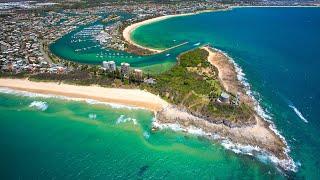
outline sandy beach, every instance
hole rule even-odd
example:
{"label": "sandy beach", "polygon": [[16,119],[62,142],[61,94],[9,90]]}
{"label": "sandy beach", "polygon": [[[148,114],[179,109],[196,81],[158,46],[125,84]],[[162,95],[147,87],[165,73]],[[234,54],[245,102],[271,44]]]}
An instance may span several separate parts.
{"label": "sandy beach", "polygon": [[160,97],[150,93],[141,90],[135,89],[104,88],[97,86],[81,86],[65,84],[61,83],[61,84],[53,82],[35,82],[24,79],[6,79],[0,78],[0,87],[4,87],[16,90],[26,91],[36,93],[57,95],[69,97],[73,98],[90,99],[109,103],[113,103],[138,107],[146,109],[153,111],[157,111],[161,110],[169,104],[160,98]]}
{"label": "sandy beach", "polygon": [[29,92],[70,97],[71,98],[90,99],[102,102],[112,103],[143,108],[154,112],[156,117],[153,126],[157,128],[162,126],[170,128],[170,125],[179,126],[187,132],[189,132],[190,128],[197,128],[204,132],[209,139],[216,135],[219,135],[218,141],[228,140],[234,144],[236,149],[240,144],[240,147],[257,147],[263,151],[268,153],[272,156],[276,157],[277,164],[285,169],[284,165],[290,167],[291,161],[285,151],[286,146],[280,137],[271,130],[266,122],[257,117],[257,123],[253,126],[231,128],[221,123],[219,124],[211,123],[204,119],[195,116],[166,102],[158,96],[142,90],[134,89],[105,88],[97,86],[81,86],[50,82],[33,82],[26,79],[14,79],[0,78],[0,87]]}
{"label": "sandy beach", "polygon": [[[256,123],[250,126],[234,127],[229,127],[222,123],[212,123],[207,120],[195,116],[182,109],[168,103],[158,96],[142,90],[136,89],[105,88],[97,86],[81,86],[50,82],[33,82],[26,79],[10,79],[0,78],[0,87],[4,87],[12,89],[44,94],[67,96],[72,98],[91,99],[103,102],[139,107],[155,112],[156,119],[153,123],[153,127],[162,129],[162,127],[174,129],[178,126],[180,130],[193,134],[195,128],[202,132],[209,138],[218,137],[213,139],[220,141],[223,144],[226,140],[231,143],[226,147],[236,149],[241,151],[241,148],[250,149],[249,154],[254,154],[254,152],[262,152],[273,158],[275,164],[286,170],[291,170],[295,168],[293,161],[287,154],[288,149],[285,141],[281,136],[271,129],[273,126],[257,114],[255,116]],[[219,79],[227,92],[235,94],[239,92],[241,101],[248,104],[253,108],[256,106],[255,102],[251,97],[247,95],[243,86],[237,78],[237,73],[233,64],[224,53],[206,46],[202,48],[209,52],[208,61],[218,69],[218,73]]]}
{"label": "sandy beach", "polygon": [[169,16],[160,16],[162,17],[158,17],[150,19],[140,22],[132,24],[127,27],[123,30],[123,36],[124,38],[127,42],[136,46],[143,49],[146,49],[154,53],[160,53],[164,51],[162,50],[161,50],[145,47],[138,44],[134,42],[131,38],[131,33],[137,28],[143,25],[144,25],[159,21],[169,18],[171,17]]}
{"label": "sandy beach", "polygon": [[136,29],[141,26],[159,21],[160,21],[174,17],[185,16],[187,16],[202,13],[215,11],[213,10],[205,10],[203,11],[198,11],[200,12],[181,14],[167,15],[153,18],[149,19],[139,22],[132,24],[126,27],[123,31],[123,36],[126,41],[131,44],[142,49],[145,49],[150,51],[154,53],[155,54],[160,53],[173,48],[173,47],[161,50],[147,47],[142,46],[135,42],[131,39],[131,33]]}

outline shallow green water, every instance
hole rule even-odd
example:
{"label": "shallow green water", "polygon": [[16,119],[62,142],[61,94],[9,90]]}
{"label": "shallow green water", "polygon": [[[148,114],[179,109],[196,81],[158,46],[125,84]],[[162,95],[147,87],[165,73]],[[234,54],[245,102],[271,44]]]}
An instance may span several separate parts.
{"label": "shallow green water", "polygon": [[[113,108],[107,105],[94,105],[83,102],[77,102],[51,98],[25,97],[0,93],[0,112],[2,116],[0,123],[0,141],[1,147],[0,152],[1,166],[0,176],[4,179],[47,179],[51,178],[60,179],[110,179],[144,178],[165,179],[192,179],[199,178],[203,179],[224,178],[232,179],[237,177],[248,178],[261,178],[280,177],[280,173],[271,165],[265,165],[251,157],[241,156],[224,150],[221,146],[197,137],[167,130],[155,132],[150,132],[151,121],[153,117],[152,113],[144,110],[123,108]],[[41,110],[36,107],[29,107],[31,103],[37,101],[45,102],[48,107]],[[136,124],[132,121],[117,123],[121,115],[123,120],[127,118],[136,119]]]}
{"label": "shallow green water", "polygon": [[[50,45],[50,50],[56,55],[64,59],[78,62],[82,63],[93,64],[100,64],[104,61],[114,60],[118,66],[122,62],[127,62],[133,67],[137,67],[144,70],[145,72],[156,73],[162,72],[168,69],[174,65],[176,61],[176,57],[182,52],[189,50],[196,47],[200,45],[194,46],[195,43],[183,40],[172,40],[169,42],[160,42],[165,44],[159,47],[172,47],[183,43],[188,42],[187,44],[181,46],[159,54],[148,56],[139,56],[120,51],[116,51],[102,46],[95,40],[94,41],[94,36],[84,36],[79,34],[86,32],[88,32],[87,30],[98,25],[105,25],[100,21],[95,22],[78,28],[74,31],[64,36]],[[127,14],[123,16],[124,19],[129,18]]]}

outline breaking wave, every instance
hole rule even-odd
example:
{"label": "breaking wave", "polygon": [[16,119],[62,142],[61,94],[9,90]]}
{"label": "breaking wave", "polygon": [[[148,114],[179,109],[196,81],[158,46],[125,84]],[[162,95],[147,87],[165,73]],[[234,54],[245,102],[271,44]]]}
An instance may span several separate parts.
{"label": "breaking wave", "polygon": [[[283,136],[279,132],[272,121],[272,116],[268,111],[263,109],[260,104],[261,100],[259,97],[259,93],[252,91],[249,83],[248,82],[242,69],[228,54],[221,50],[214,48],[217,51],[224,54],[228,59],[234,66],[237,74],[237,78],[245,88],[246,94],[252,98],[255,104],[254,110],[256,111],[258,115],[262,117],[270,124],[269,127],[271,130],[281,138],[288,148],[284,150],[287,155],[290,151],[289,146]],[[276,157],[256,147],[247,146],[247,145],[234,144],[231,142],[226,140],[221,143],[225,148],[230,150],[236,153],[248,154],[249,155],[254,155],[260,159],[265,159],[266,157],[272,162],[282,167],[286,170],[297,171],[297,166],[291,158],[288,160],[280,160]],[[183,128],[178,124],[161,124],[154,120],[153,122],[153,126],[158,128],[163,129],[167,128],[176,131],[182,131],[187,132],[191,134],[202,136],[208,136],[214,139],[219,140],[224,139],[218,135],[204,132],[203,130],[195,127]],[[69,98],[67,97],[51,95],[39,95],[37,94],[36,97],[51,97],[67,99],[72,100],[84,100],[90,104],[106,104],[114,108],[121,108],[138,109],[142,109],[140,108],[127,106],[114,104],[110,103],[106,103],[90,99]],[[135,124],[137,124],[136,118],[135,119],[121,115],[117,120],[117,124],[131,121]],[[5,88],[0,88],[0,92],[15,92],[12,94],[16,94],[17,90],[12,90]],[[31,93],[23,91],[19,91],[20,93],[22,92],[27,95],[33,97],[36,93]],[[259,152],[263,154],[261,154],[253,153],[254,152]],[[301,117],[302,117],[306,120],[300,112]],[[295,111],[299,116],[298,112]],[[258,97],[258,100],[255,98]]]}
{"label": "breaking wave", "polygon": [[8,88],[0,87],[0,93],[9,94],[20,96],[29,97],[38,97],[47,98],[58,97],[54,95],[45,94],[41,94],[29,92],[20,90],[16,90]]}
{"label": "breaking wave", "polygon": [[200,44],[200,42],[193,44],[193,46],[199,46]]}
{"label": "breaking wave", "polygon": [[88,116],[90,120],[91,119],[95,120],[97,117],[97,115],[92,113],[91,112]]}
{"label": "breaking wave", "polygon": [[[276,127],[272,120],[272,114],[267,111],[266,109],[264,110],[260,104],[261,102],[260,94],[257,92],[251,90],[251,87],[241,67],[236,63],[232,57],[231,57],[225,52],[219,49],[213,48],[215,50],[225,55],[235,68],[237,74],[237,78],[241,83],[244,87],[247,95],[253,100],[255,105],[254,109],[257,113],[260,116],[266,121],[269,123],[269,128],[277,135],[282,139],[287,148],[283,151],[287,154],[287,156],[290,151],[290,148],[288,144],[285,139],[276,128]],[[279,159],[277,164],[281,164],[282,167],[286,167],[284,169],[296,172],[297,171],[297,167],[294,161],[288,156],[290,158],[287,162],[280,161]],[[273,161],[271,162],[275,162],[277,158],[273,156]]]}
{"label": "breaking wave", "polygon": [[296,171],[296,166],[292,159],[290,158],[287,160],[281,160],[272,154],[262,149],[257,146],[253,146],[233,143],[224,137],[221,136],[217,134],[204,132],[202,129],[193,127],[194,126],[188,127],[183,128],[180,124],[176,123],[163,123],[163,124],[159,122],[154,118],[152,123],[154,128],[155,127],[160,129],[170,129],[174,131],[177,131],[184,132],[198,136],[201,136],[206,137],[210,139],[218,141],[224,148],[230,150],[235,153],[238,154],[243,154],[255,157],[260,161],[264,163],[269,163],[269,162],[281,167],[286,170],[289,171]]}
{"label": "breaking wave", "polygon": [[[221,143],[223,147],[232,151],[238,154],[240,153],[256,157],[263,162],[271,162],[279,166],[288,171],[292,171],[297,172],[297,167],[295,163],[292,158],[288,155],[288,159],[281,160],[272,154],[258,147],[254,147],[249,145],[236,144],[232,142],[225,138],[213,133],[214,134],[204,132],[203,130],[198,128],[192,127],[183,128],[180,124],[170,124],[172,123],[163,124],[159,123],[155,118],[153,121],[153,126],[162,129],[171,129],[175,131],[181,131],[200,136],[206,136],[212,139],[217,140]],[[284,137],[277,130],[274,124],[271,120],[272,120],[272,115],[268,111],[263,109],[260,104],[261,100],[259,97],[259,93],[252,91],[250,85],[247,80],[243,71],[239,65],[226,53],[218,49],[214,48],[217,51],[224,54],[233,65],[235,68],[237,74],[237,78],[245,88],[246,94],[253,100],[255,105],[254,109],[257,113],[261,117],[270,124],[269,127],[272,131],[280,137],[288,148],[284,149],[285,154],[289,155],[288,154],[290,151],[289,147]],[[258,97],[258,100],[255,98]]]}
{"label": "breaking wave", "polygon": [[91,99],[84,99],[86,103],[93,105],[95,104],[102,105],[106,105],[116,109],[125,109],[123,108],[130,109],[144,109],[139,107],[130,106],[119,104],[111,103],[103,102]]}
{"label": "breaking wave", "polygon": [[89,104],[93,105],[95,104],[99,104],[108,106],[112,108],[119,109],[143,109],[143,108],[131,106],[124,105],[112,103],[103,102],[91,99],[79,98],[74,98],[65,96],[50,94],[45,94],[35,93],[19,90],[15,90],[13,89],[0,87],[0,93],[9,94],[26,97],[37,98],[54,98],[63,100],[76,101],[84,101]]}
{"label": "breaking wave", "polygon": [[297,116],[306,123],[308,123],[308,121],[296,107],[292,105],[289,105],[289,107],[293,109]]}
{"label": "breaking wave", "polygon": [[29,107],[34,108],[39,110],[44,111],[48,108],[48,106],[47,102],[41,101],[33,101],[29,106]]}
{"label": "breaking wave", "polygon": [[245,154],[247,155],[256,157],[258,160],[264,163],[268,163],[270,162],[274,164],[278,165],[288,171],[295,171],[296,167],[296,166],[292,159],[286,160],[281,160],[272,154],[268,152],[265,151],[257,146],[255,146],[245,145],[232,143],[232,142],[227,140],[223,140],[221,143],[223,147],[232,151],[236,153],[237,154]]}
{"label": "breaking wave", "polygon": [[135,125],[137,124],[137,120],[134,118],[124,116],[126,115],[122,115],[117,119],[116,124],[117,124],[129,122],[133,122],[134,126]]}
{"label": "breaking wave", "polygon": [[148,132],[144,131],[143,134],[143,136],[147,139],[149,139],[150,135]]}

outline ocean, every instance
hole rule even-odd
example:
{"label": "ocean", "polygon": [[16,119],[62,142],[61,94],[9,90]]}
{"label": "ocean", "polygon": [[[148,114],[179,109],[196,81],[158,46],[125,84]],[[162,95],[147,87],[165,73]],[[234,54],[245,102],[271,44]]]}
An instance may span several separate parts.
{"label": "ocean", "polygon": [[[62,98],[37,96],[30,93],[14,93],[4,89],[0,90],[0,110],[1,118],[0,155],[1,163],[0,178],[5,179],[45,179],[49,178],[64,179],[120,179],[140,179],[144,178],[163,179],[283,179],[291,178],[298,179],[320,179],[320,142],[319,138],[320,96],[320,76],[318,70],[320,64],[318,47],[320,47],[320,8],[236,8],[232,10],[200,14],[192,16],[177,17],[143,26],[134,31],[132,37],[139,44],[155,48],[167,48],[187,41],[186,45],[155,56],[143,57],[117,52],[106,54],[109,50],[97,48],[75,53],[76,45],[70,42],[73,33],[80,32],[81,28],[65,36],[51,46],[53,52],[59,56],[75,61],[96,64],[103,60],[128,61],[133,66],[151,70],[169,68],[175,61],[177,55],[182,52],[208,43],[228,54],[239,66],[245,75],[245,83],[249,83],[253,94],[270,120],[276,125],[277,129],[286,139],[291,150],[290,154],[298,167],[297,172],[283,173],[264,157],[255,157],[239,154],[226,149],[217,143],[198,136],[167,130],[154,132],[150,130],[153,114],[145,110],[105,104],[94,104],[90,102],[72,101]],[[100,52],[103,56],[97,56]]]}

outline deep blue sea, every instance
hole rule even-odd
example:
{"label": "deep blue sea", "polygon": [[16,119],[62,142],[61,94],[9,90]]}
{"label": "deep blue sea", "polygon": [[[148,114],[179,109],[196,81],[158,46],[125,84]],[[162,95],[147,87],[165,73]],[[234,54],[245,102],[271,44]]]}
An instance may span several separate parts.
{"label": "deep blue sea", "polygon": [[144,26],[136,30],[133,35],[135,42],[152,47],[161,47],[162,42],[181,41],[208,43],[228,53],[242,69],[255,94],[256,98],[260,100],[261,104],[271,117],[277,128],[285,137],[291,148],[291,155],[299,167],[297,177],[301,178],[316,179],[320,177],[320,96],[320,12],[320,8],[237,8],[230,11],[224,11],[212,13],[208,13],[192,16],[178,17]]}

